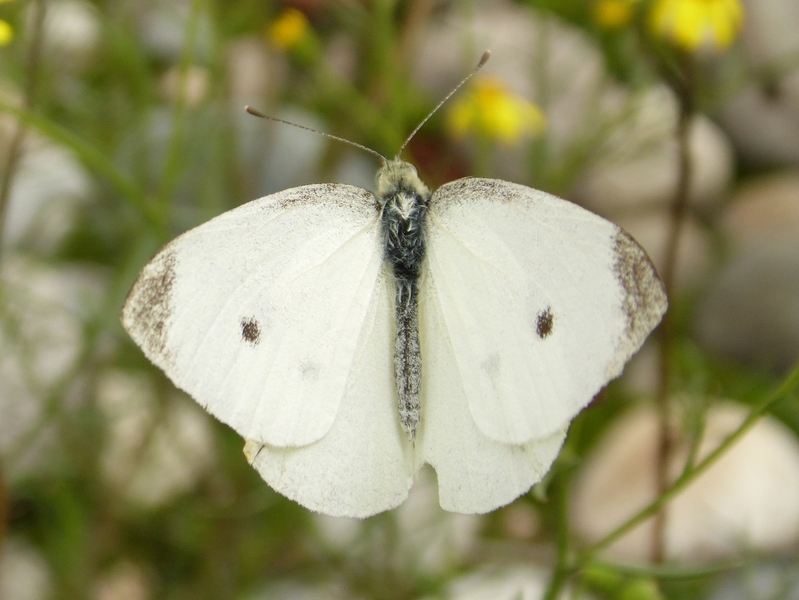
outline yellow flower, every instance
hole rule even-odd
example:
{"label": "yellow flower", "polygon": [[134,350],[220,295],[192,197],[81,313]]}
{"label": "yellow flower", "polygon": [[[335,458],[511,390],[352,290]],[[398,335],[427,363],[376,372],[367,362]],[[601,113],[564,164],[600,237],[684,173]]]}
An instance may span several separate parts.
{"label": "yellow flower", "polygon": [[637,0],[595,0],[593,7],[593,14],[595,22],[601,27],[607,29],[617,29],[625,26],[631,22],[633,15],[633,8]]}
{"label": "yellow flower", "polygon": [[454,102],[447,114],[447,125],[453,136],[462,138],[471,133],[508,145],[514,145],[520,142],[523,137],[537,135],[545,128],[545,117],[537,106],[511,93],[500,81],[490,78],[475,79],[470,91]]}
{"label": "yellow flower", "polygon": [[267,32],[267,36],[273,45],[277,48],[288,53],[291,59],[302,65],[308,66],[317,61],[321,55],[321,43],[304,13],[294,8],[286,8],[270,26]]}
{"label": "yellow flower", "polygon": [[[10,44],[14,36],[14,32],[13,28],[10,23],[4,20],[0,19],[0,47]],[[13,0],[0,0],[0,4],[4,4]]]}
{"label": "yellow flower", "polygon": [[670,39],[675,45],[692,53],[701,47],[710,47],[720,50],[728,48],[736,38],[740,31],[743,19],[743,10],[739,0],[657,0],[650,15],[650,26],[657,35]]}
{"label": "yellow flower", "polygon": [[310,25],[306,16],[299,10],[292,8],[286,8],[272,24],[269,29],[269,37],[273,44],[277,47],[284,50],[295,47],[307,36],[310,31]]}
{"label": "yellow flower", "polygon": [[14,34],[12,26],[7,22],[3,20],[0,20],[0,46],[5,46],[9,44],[13,40]]}

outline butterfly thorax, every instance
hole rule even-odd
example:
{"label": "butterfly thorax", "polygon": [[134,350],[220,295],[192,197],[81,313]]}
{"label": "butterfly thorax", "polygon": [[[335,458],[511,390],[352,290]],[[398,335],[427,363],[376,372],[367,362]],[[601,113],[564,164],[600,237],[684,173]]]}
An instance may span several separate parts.
{"label": "butterfly thorax", "polygon": [[418,177],[415,167],[396,158],[384,166],[378,173],[378,201],[381,208],[381,220],[384,243],[384,258],[391,266],[395,281],[395,308],[397,331],[394,361],[398,392],[399,411],[402,425],[409,439],[414,440],[420,416],[421,358],[418,327],[418,282],[425,253],[425,221],[431,192]]}

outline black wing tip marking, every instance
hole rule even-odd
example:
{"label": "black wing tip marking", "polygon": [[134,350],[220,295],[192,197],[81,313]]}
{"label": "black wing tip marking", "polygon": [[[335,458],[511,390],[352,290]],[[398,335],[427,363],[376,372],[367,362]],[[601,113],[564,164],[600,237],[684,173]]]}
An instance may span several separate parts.
{"label": "black wing tip marking", "polygon": [[668,303],[664,286],[657,273],[653,264],[644,249],[625,231],[619,228],[614,235],[615,269],[617,279],[624,290],[622,308],[627,320],[625,335],[637,347],[656,326],[667,309]]}
{"label": "black wing tip marking", "polygon": [[176,269],[177,259],[174,251],[167,248],[146,265],[129,292],[122,313],[122,321],[124,326],[135,340],[149,355],[153,354],[163,358],[168,358],[167,345],[167,324],[173,313],[173,289],[176,278]]}

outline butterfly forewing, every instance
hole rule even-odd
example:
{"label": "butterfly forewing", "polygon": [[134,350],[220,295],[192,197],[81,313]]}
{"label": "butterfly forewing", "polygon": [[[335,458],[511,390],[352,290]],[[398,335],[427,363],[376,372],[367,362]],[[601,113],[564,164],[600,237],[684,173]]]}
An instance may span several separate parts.
{"label": "butterfly forewing", "polygon": [[436,292],[435,296],[463,386],[469,408],[479,430],[495,441],[520,445],[561,431],[639,347],[667,308],[664,291],[645,252],[617,226],[571,203],[527,187],[498,180],[467,178],[443,186],[432,195],[427,226],[429,275]]}
{"label": "butterfly forewing", "polygon": [[320,440],[330,428],[341,404],[368,309],[373,303],[383,259],[377,209],[372,194],[354,186],[322,184],[294,188],[248,203],[187,232],[170,243],[146,266],[131,291],[123,310],[123,324],[151,361],[164,370],[173,382],[245,438],[278,446],[300,446]]}

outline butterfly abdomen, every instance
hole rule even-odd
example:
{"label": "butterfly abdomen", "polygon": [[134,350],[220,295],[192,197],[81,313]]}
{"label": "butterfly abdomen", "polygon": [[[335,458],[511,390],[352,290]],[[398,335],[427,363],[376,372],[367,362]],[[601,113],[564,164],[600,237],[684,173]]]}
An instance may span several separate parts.
{"label": "butterfly abdomen", "polygon": [[385,246],[385,260],[391,265],[395,280],[395,309],[397,332],[394,361],[400,418],[404,430],[411,441],[415,438],[420,415],[421,361],[418,320],[418,282],[425,253],[425,222],[430,192],[417,176],[414,167],[401,161],[394,161],[383,168],[378,175],[378,199],[381,206],[381,221]]}

